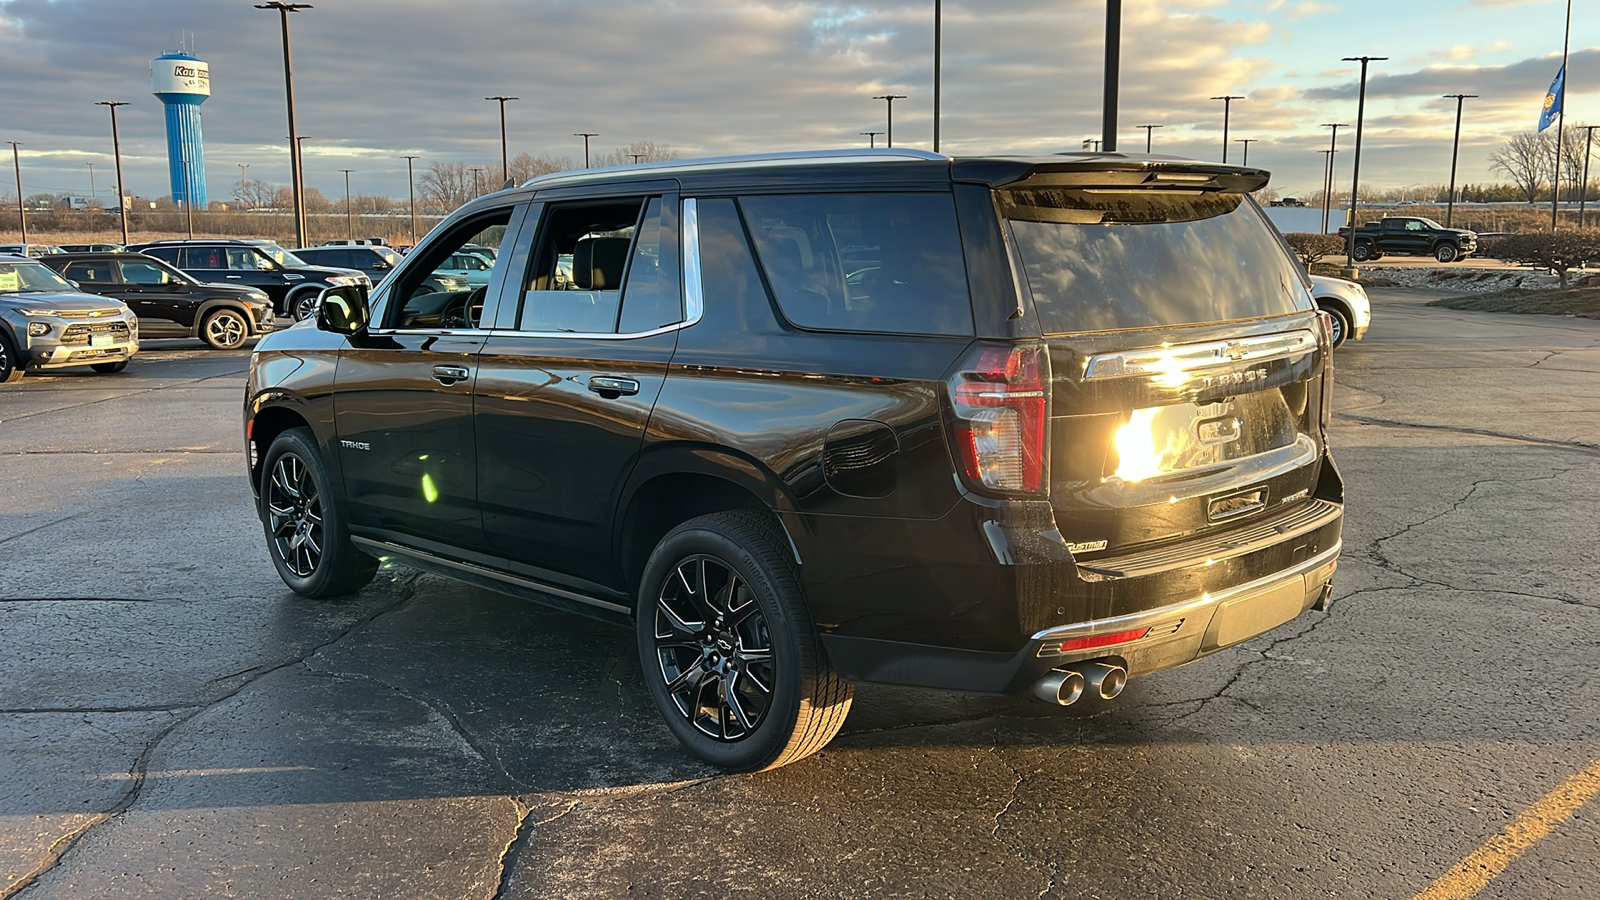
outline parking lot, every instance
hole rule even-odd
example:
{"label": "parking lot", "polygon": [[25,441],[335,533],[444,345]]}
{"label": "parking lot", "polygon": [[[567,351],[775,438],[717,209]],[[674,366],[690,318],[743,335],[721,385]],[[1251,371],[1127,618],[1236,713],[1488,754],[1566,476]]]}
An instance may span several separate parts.
{"label": "parking lot", "polygon": [[843,734],[818,755],[772,773],[724,777],[690,759],[666,731],[642,685],[631,634],[387,564],[371,589],[336,603],[299,599],[277,580],[252,511],[239,427],[247,353],[204,351],[197,342],[152,342],[121,375],[34,374],[0,393],[0,759],[0,897],[1100,897],[1591,898],[1600,875],[1600,550],[1600,321],[1429,309],[1421,292],[1376,289],[1368,338],[1339,350],[1335,453],[1349,491],[1345,541],[1332,608],[1181,669],[1134,681],[1117,701],[1058,709],[1030,700],[862,686]]}

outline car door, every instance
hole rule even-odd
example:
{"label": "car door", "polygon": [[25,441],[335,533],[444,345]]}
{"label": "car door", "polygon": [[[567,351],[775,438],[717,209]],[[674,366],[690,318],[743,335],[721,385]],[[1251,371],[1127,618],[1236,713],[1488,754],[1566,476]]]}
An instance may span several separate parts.
{"label": "car door", "polygon": [[142,329],[147,318],[172,326],[173,332],[189,334],[194,326],[198,301],[197,286],[177,276],[157,262],[137,259],[124,259],[117,263],[121,273],[121,287],[126,300],[140,318]]}
{"label": "car door", "polygon": [[478,504],[476,441],[473,425],[473,383],[486,332],[471,321],[412,315],[411,297],[432,261],[449,252],[448,244],[483,238],[485,230],[505,230],[514,208],[504,206],[469,219],[418,251],[417,265],[374,297],[375,324],[341,351],[337,365],[334,404],[340,466],[355,532],[464,560],[482,556],[483,533]]}
{"label": "car door", "polygon": [[[625,603],[629,592],[615,560],[613,537],[619,494],[638,457],[647,421],[664,380],[683,317],[677,245],[675,184],[618,197],[546,202],[533,246],[520,241],[509,269],[520,281],[506,286],[498,318],[480,357],[475,392],[479,493],[487,540],[497,552],[572,590]],[[569,254],[573,259],[570,278],[564,271]]]}

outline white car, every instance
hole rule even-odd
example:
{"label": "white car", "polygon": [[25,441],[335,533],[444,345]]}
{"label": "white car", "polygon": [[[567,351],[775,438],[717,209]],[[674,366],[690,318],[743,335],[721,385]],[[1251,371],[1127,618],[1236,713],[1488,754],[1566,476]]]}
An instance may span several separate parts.
{"label": "white car", "polygon": [[1337,348],[1347,339],[1362,340],[1371,322],[1370,303],[1365,290],[1359,283],[1329,276],[1311,275],[1313,297],[1318,307],[1331,314],[1334,320],[1333,346]]}
{"label": "white car", "polygon": [[486,286],[489,282],[493,267],[493,263],[483,255],[476,253],[455,253],[433,271],[435,276],[448,276],[458,279],[474,288]]}

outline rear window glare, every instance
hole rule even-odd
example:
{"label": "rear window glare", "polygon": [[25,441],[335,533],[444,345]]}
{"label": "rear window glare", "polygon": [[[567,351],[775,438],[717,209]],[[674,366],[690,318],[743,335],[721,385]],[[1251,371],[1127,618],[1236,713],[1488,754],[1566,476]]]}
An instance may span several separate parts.
{"label": "rear window glare", "polygon": [[947,193],[882,192],[753,196],[740,198],[739,204],[762,267],[785,319],[803,328],[857,332],[972,335],[973,323],[953,197]]}
{"label": "rear window glare", "polygon": [[1298,269],[1258,210],[1239,193],[1113,192],[1039,188],[998,191],[999,208],[1008,222],[1043,331],[1049,334],[1110,331],[1208,323],[1275,316],[1312,308]]}

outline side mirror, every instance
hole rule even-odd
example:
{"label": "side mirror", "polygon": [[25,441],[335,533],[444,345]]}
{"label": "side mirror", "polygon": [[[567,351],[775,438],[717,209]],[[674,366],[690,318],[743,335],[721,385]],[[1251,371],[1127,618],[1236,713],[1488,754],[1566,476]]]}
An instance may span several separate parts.
{"label": "side mirror", "polygon": [[373,268],[377,270],[384,270],[391,269],[392,265],[386,261],[380,260],[373,263]]}
{"label": "side mirror", "polygon": [[370,311],[367,288],[361,284],[329,288],[323,291],[317,300],[316,321],[318,329],[348,336],[355,335],[366,328],[370,320]]}

